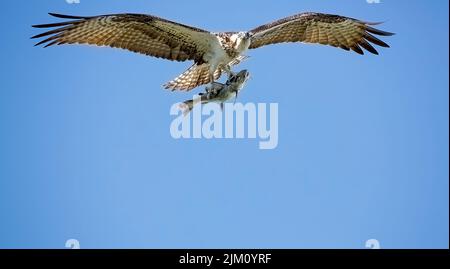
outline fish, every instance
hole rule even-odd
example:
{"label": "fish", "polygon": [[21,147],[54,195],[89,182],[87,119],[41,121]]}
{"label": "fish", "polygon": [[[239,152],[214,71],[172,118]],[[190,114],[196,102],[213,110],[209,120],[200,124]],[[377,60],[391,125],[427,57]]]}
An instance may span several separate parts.
{"label": "fish", "polygon": [[198,98],[192,99],[181,103],[179,107],[183,113],[184,116],[188,115],[197,104],[218,103],[221,107],[223,111],[223,104],[233,98],[237,99],[239,92],[242,90],[250,76],[250,73],[245,69],[237,73],[232,73],[229,77],[225,83],[215,82],[207,86],[204,93],[200,93]]}

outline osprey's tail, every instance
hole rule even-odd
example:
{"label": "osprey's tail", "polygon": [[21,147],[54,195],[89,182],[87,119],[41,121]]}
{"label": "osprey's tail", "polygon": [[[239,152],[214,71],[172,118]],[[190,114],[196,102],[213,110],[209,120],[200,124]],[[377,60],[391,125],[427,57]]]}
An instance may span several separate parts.
{"label": "osprey's tail", "polygon": [[[194,63],[190,68],[176,78],[169,82],[164,85],[164,88],[169,89],[173,91],[177,90],[182,91],[189,91],[199,86],[210,83],[210,75],[209,71],[210,69],[210,65],[206,63],[199,65]],[[240,63],[244,60],[249,56],[241,55],[228,64],[231,66],[236,65]],[[218,80],[221,76],[224,70],[220,67],[214,72],[214,80]]]}
{"label": "osprey's tail", "polygon": [[[210,83],[210,72],[209,74],[210,64],[202,64],[200,65],[194,64],[186,71],[173,80],[165,84],[164,87],[173,91],[177,90],[182,91],[189,91],[199,86]],[[222,69],[217,69],[214,74],[214,78],[215,80],[219,79],[222,74]]]}

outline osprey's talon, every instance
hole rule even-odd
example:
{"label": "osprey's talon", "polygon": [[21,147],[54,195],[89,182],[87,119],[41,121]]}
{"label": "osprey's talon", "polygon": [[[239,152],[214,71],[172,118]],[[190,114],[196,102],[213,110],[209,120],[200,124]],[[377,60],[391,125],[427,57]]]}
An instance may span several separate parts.
{"label": "osprey's talon", "polygon": [[232,71],[230,66],[228,65],[224,68],[224,72],[228,74],[228,79],[235,76],[237,74]]}

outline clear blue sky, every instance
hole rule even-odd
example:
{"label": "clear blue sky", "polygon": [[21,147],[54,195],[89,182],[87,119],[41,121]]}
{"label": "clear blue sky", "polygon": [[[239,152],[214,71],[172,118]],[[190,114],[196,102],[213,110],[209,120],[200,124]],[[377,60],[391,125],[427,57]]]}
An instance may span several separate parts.
{"label": "clear blue sky", "polygon": [[[395,1],[381,0],[382,4],[368,4],[365,0],[339,1],[225,1],[120,1],[82,0],[80,4],[69,5],[63,0],[21,1],[1,1],[0,27],[2,32],[0,85],[0,248],[63,248],[67,239],[76,237],[84,248],[363,248],[367,239],[379,239],[382,248],[449,248],[449,154],[448,1]],[[169,133],[171,105],[191,95],[164,91],[160,86],[187,68],[189,63],[174,63],[113,49],[77,46],[35,48],[29,37],[40,32],[29,25],[59,21],[48,16],[47,12],[87,15],[129,12],[152,14],[211,30],[246,30],[267,22],[303,11],[334,13],[371,21],[387,21],[378,28],[398,33],[395,37],[385,38],[392,48],[379,50],[381,56],[361,56],[329,47],[296,44],[273,46],[250,52],[251,58],[240,66],[251,71],[253,77],[239,98],[241,102],[279,102],[279,144],[276,150],[260,151],[255,139],[227,140],[173,140]]]}

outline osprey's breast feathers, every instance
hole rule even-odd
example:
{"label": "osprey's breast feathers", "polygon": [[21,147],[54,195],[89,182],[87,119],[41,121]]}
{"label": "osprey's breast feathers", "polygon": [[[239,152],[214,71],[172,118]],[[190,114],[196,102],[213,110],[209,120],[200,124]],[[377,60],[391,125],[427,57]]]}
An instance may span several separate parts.
{"label": "osprey's breast feathers", "polygon": [[239,53],[236,49],[236,45],[237,39],[236,33],[232,32],[226,32],[222,33],[217,33],[216,35],[220,43],[222,48],[230,58],[236,58],[238,55],[239,57]]}

